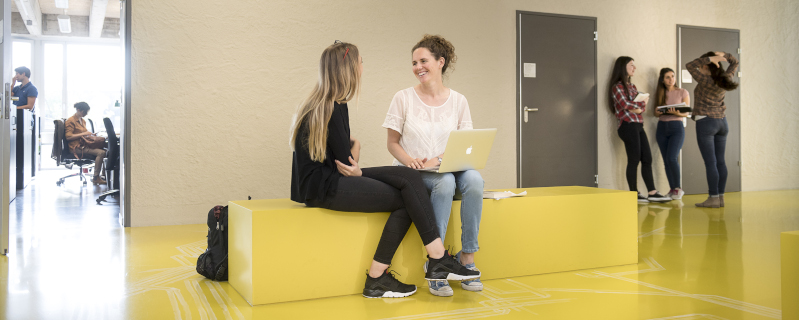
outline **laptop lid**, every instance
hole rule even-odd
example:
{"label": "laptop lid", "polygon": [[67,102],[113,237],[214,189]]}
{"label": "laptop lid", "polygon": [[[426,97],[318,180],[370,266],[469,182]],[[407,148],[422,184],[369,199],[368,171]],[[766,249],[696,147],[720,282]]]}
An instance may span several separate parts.
{"label": "laptop lid", "polygon": [[442,165],[438,168],[430,168],[424,171],[432,171],[441,173],[462,171],[472,169],[483,169],[486,165],[497,130],[498,129],[488,129],[456,130],[450,133],[443,157]]}

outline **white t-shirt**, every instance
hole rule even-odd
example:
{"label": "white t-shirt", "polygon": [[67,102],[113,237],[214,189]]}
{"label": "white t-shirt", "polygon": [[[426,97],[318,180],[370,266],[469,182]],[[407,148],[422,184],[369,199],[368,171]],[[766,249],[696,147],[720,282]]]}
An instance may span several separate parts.
{"label": "white t-shirt", "polygon": [[[394,130],[401,134],[400,145],[408,155],[414,158],[426,158],[430,159],[444,153],[450,132],[454,130],[472,129],[473,125],[467,100],[463,95],[450,88],[450,94],[445,103],[439,106],[428,106],[420,99],[413,87],[399,91],[395,94],[382,127]],[[394,165],[402,165],[395,158]]]}

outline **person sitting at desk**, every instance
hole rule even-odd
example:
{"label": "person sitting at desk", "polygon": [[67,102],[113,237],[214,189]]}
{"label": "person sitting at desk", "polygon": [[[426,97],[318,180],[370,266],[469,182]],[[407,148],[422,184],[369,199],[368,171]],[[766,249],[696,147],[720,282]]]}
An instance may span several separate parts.
{"label": "person sitting at desk", "polygon": [[69,151],[76,155],[80,154],[82,156],[87,154],[96,156],[94,174],[92,182],[96,185],[107,183],[101,176],[101,173],[106,152],[104,149],[88,148],[84,146],[84,141],[83,137],[96,135],[86,128],[86,123],[83,118],[88,114],[90,107],[86,102],[79,102],[74,105],[76,113],[65,122],[65,133],[69,147]]}
{"label": "person sitting at desk", "polygon": [[[16,74],[12,79],[12,96],[19,97],[18,101],[14,101],[13,104],[19,109],[27,109],[33,112],[36,99],[38,96],[38,90],[29,80],[31,73],[30,69],[24,66],[22,66],[15,69]],[[14,87],[17,81],[21,82],[20,86]]]}

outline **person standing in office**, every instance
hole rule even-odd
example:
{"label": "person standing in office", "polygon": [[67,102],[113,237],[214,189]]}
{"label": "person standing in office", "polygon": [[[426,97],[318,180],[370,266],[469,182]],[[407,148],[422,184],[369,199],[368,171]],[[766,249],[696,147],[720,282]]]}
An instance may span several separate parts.
{"label": "person standing in office", "polygon": [[[695,102],[692,117],[696,122],[697,141],[706,169],[709,197],[703,202],[694,204],[698,207],[706,207],[715,208],[724,207],[724,194],[728,172],[725,159],[726,142],[729,129],[726,117],[726,107],[724,100],[726,92],[737,89],[739,84],[733,81],[733,76],[740,62],[730,53],[720,52],[708,52],[686,64],[687,69],[697,84],[694,90]],[[721,66],[722,61],[729,64],[726,70]]]}
{"label": "person standing in office", "polygon": [[[21,66],[15,69],[16,74],[12,79],[12,96],[19,97],[18,101],[13,102],[17,107],[17,109],[28,109],[33,113],[36,99],[38,96],[38,90],[30,81],[30,77],[31,73],[30,69],[24,66]],[[21,83],[20,85],[15,87],[17,80]]]}

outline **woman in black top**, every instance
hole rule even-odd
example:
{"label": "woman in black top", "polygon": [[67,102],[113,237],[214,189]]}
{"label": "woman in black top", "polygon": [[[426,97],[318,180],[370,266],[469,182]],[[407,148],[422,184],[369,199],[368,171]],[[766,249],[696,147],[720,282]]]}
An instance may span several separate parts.
{"label": "woman in black top", "polygon": [[310,206],[352,212],[391,212],[384,229],[366,279],[363,295],[370,298],[389,297],[406,297],[416,292],[416,286],[401,283],[387,270],[395,252],[413,222],[416,226],[428,253],[429,265],[425,276],[426,280],[465,280],[480,277],[480,272],[467,269],[455,260],[445,249],[436,229],[432,206],[425,186],[418,171],[405,167],[393,166],[369,168],[360,168],[358,164],[360,149],[359,141],[352,137],[350,132],[347,102],[358,96],[363,65],[356,46],[337,41],[323,51],[320,61],[319,79],[311,93],[300,106],[294,120],[291,144],[294,150],[292,173],[291,200]]}

